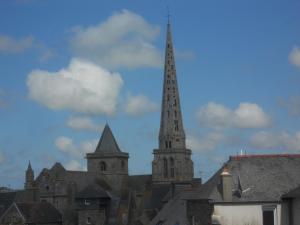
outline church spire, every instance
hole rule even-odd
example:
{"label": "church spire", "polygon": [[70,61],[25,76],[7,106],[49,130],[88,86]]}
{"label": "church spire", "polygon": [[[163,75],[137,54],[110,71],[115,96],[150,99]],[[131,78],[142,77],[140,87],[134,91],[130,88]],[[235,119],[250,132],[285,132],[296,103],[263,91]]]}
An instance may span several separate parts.
{"label": "church spire", "polygon": [[165,55],[164,77],[163,92],[162,104],[161,115],[161,120],[159,136],[159,149],[172,148],[178,149],[176,148],[185,149],[185,134],[183,126],[181,111],[179,93],[176,74],[175,60],[172,39],[171,26],[168,20],[167,29],[167,33]]}
{"label": "church spire", "polygon": [[34,184],[34,172],[31,166],[30,160],[28,166],[28,167],[25,173],[25,189],[30,188],[32,188]]}
{"label": "church spire", "polygon": [[193,166],[193,162],[191,159],[191,150],[186,148],[185,140],[186,140],[183,124],[180,104],[179,91],[177,82],[174,52],[172,40],[171,26],[168,20],[167,28],[167,32],[165,56],[164,76],[163,87],[163,92],[161,114],[161,119],[159,135],[159,148],[153,150],[154,158],[152,162],[152,180],[154,183],[167,184],[174,182],[192,182],[194,171]]}

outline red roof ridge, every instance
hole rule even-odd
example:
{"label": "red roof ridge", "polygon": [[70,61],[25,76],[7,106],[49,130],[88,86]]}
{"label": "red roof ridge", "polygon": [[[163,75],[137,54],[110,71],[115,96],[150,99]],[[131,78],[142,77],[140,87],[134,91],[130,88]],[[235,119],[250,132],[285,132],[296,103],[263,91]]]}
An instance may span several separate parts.
{"label": "red roof ridge", "polygon": [[295,158],[300,158],[300,154],[246,154],[244,155],[230,156],[230,160],[239,160],[245,158],[273,158],[278,157]]}

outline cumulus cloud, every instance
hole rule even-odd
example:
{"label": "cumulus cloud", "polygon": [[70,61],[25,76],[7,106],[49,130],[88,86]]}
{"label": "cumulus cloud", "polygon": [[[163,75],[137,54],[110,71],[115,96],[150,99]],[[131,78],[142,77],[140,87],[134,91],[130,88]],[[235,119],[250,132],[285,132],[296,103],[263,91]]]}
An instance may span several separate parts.
{"label": "cumulus cloud", "polygon": [[299,152],[300,150],[300,131],[296,132],[295,134],[291,134],[287,132],[276,133],[267,131],[261,131],[252,135],[250,139],[250,143],[252,147],[263,149],[279,149],[284,150],[288,152]]}
{"label": "cumulus cloud", "polygon": [[70,160],[65,166],[65,167],[67,170],[80,171],[86,170],[85,167],[82,166],[79,161],[75,160]]}
{"label": "cumulus cloud", "polygon": [[8,53],[12,54],[19,53],[23,52],[32,47],[34,42],[34,38],[31,36],[26,37],[18,39],[16,39],[12,37],[4,35],[0,35],[0,53]]}
{"label": "cumulus cloud", "polygon": [[123,67],[128,68],[151,67],[160,67],[163,61],[160,51],[151,43],[155,40],[159,33],[159,27],[152,25],[146,21],[139,15],[127,10],[123,10],[113,14],[105,21],[97,25],[86,27],[74,27],[71,32],[73,36],[70,41],[72,50],[77,56],[87,58],[104,66],[110,68],[116,68]]}
{"label": "cumulus cloud", "polygon": [[95,149],[98,142],[98,140],[91,140],[80,142],[80,143],[76,145],[71,138],[66,137],[64,136],[60,136],[62,137],[58,137],[55,141],[55,146],[62,152],[72,157],[81,158],[87,153],[93,152]]}
{"label": "cumulus cloud", "polygon": [[269,116],[265,113],[261,107],[256,104],[252,103],[240,103],[238,107],[233,110],[223,105],[211,102],[206,105],[200,108],[196,114],[198,119],[201,124],[210,127],[217,129],[224,128],[262,128],[267,127],[271,125],[271,120]]}
{"label": "cumulus cloud", "polygon": [[102,130],[103,129],[103,125],[99,125],[94,123],[91,119],[91,118],[84,116],[72,116],[68,119],[67,124],[70,128],[71,128],[75,130],[80,130],[95,131],[97,132]]}
{"label": "cumulus cloud", "polygon": [[187,135],[186,143],[188,148],[192,149],[195,152],[205,152],[215,150],[217,146],[225,140],[225,138],[223,134],[219,132],[212,132],[202,137],[198,138],[192,135]]}
{"label": "cumulus cloud", "polygon": [[159,105],[155,102],[152,101],[147,97],[143,95],[131,96],[130,94],[127,98],[125,109],[125,112],[130,115],[135,116],[139,116],[143,114],[153,112],[158,110],[159,109]]}
{"label": "cumulus cloud", "polygon": [[117,99],[123,83],[121,76],[117,73],[111,73],[107,70],[90,62],[81,59],[73,58],[67,68],[62,69],[57,72],[51,72],[40,70],[31,71],[27,79],[27,85],[29,89],[29,97],[53,110],[61,110],[66,109],[83,113],[113,115],[116,111]]}
{"label": "cumulus cloud", "polygon": [[300,48],[298,46],[294,46],[289,55],[289,59],[290,63],[294,65],[299,68],[300,68]]}

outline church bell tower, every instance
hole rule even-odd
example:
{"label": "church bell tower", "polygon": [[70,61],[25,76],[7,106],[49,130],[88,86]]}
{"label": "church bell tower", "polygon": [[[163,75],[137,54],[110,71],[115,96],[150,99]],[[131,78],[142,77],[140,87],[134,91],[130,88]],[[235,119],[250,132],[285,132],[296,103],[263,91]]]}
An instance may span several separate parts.
{"label": "church bell tower", "polygon": [[152,181],[155,183],[188,182],[193,179],[193,163],[191,159],[191,150],[186,148],[186,139],[183,124],[180,103],[179,92],[176,75],[174,52],[172,40],[171,27],[170,23],[168,21],[167,28],[167,33],[165,55],[163,90],[161,113],[161,119],[159,135],[159,148],[153,150],[154,158],[152,165]]}

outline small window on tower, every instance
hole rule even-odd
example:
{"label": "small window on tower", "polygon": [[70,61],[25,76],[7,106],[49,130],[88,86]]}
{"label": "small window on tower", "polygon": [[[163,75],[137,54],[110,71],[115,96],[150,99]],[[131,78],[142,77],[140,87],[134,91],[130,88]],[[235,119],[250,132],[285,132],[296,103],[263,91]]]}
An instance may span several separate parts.
{"label": "small window on tower", "polygon": [[178,120],[174,120],[174,127],[175,131],[178,131]]}
{"label": "small window on tower", "polygon": [[168,147],[168,142],[166,140],[165,145],[167,149]]}
{"label": "small window on tower", "polygon": [[174,114],[175,118],[177,118],[177,111],[175,109]]}
{"label": "small window on tower", "polygon": [[100,162],[100,171],[106,171],[106,163],[104,162]]}
{"label": "small window on tower", "polygon": [[172,148],[172,143],[173,142],[169,141],[169,148]]}
{"label": "small window on tower", "polygon": [[89,217],[87,217],[86,223],[89,224],[91,224],[91,218]]}

